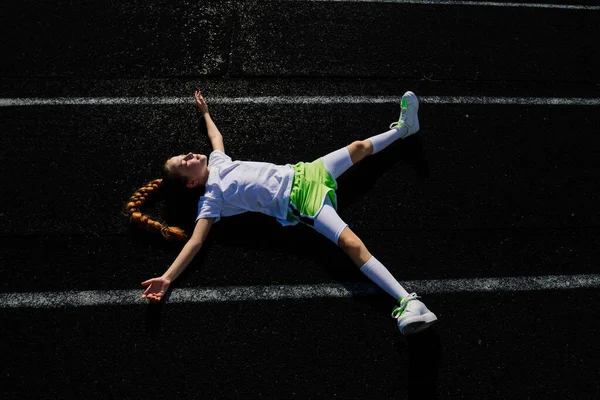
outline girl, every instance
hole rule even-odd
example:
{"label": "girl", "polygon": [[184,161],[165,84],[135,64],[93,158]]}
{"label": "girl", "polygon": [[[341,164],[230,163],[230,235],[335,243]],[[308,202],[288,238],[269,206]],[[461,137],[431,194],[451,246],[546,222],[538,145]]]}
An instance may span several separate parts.
{"label": "girl", "polygon": [[205,120],[209,137],[213,150],[209,156],[191,153],[171,157],[164,165],[162,178],[150,182],[133,195],[126,207],[131,221],[139,223],[150,229],[159,231],[167,240],[186,240],[187,236],[181,228],[167,226],[151,219],[141,213],[140,208],[150,193],[162,187],[169,190],[180,188],[186,190],[204,188],[204,193],[199,200],[195,227],[192,235],[168,270],[161,276],[142,282],[142,286],[148,286],[142,296],[154,302],[160,301],[167,291],[171,282],[177,278],[200,250],[212,225],[222,217],[231,216],[247,211],[257,211],[274,217],[284,226],[302,223],[310,226],[340,247],[366,276],[395,299],[399,303],[393,309],[392,313],[402,334],[410,334],[423,330],[436,321],[436,316],[420,301],[415,293],[409,294],[381,263],[369,252],[364,244],[337,214],[336,179],[349,168],[369,155],[379,152],[396,140],[414,134],[419,131],[418,110],[418,100],[415,94],[409,91],[402,96],[400,118],[389,126],[391,130],[361,141],[356,141],[310,163],[275,165],[270,163],[232,160],[224,151],[223,137],[212,120],[201,92],[196,90],[195,101]]}

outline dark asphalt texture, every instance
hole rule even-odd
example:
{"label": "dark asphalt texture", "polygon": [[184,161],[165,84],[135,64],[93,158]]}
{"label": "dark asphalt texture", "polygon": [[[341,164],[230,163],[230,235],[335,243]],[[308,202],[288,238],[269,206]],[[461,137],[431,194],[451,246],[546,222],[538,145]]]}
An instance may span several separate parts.
{"label": "dark asphalt texture", "polygon": [[541,293],[463,294],[448,296],[428,296],[428,303],[438,313],[439,323],[426,332],[406,338],[399,335],[393,320],[386,312],[390,303],[387,297],[340,300],[320,300],[122,307],[44,310],[20,309],[3,312],[2,336],[10,338],[10,349],[2,345],[5,373],[4,398],[22,398],[37,395],[44,398],[281,398],[487,398],[566,398],[593,399],[597,393],[597,360],[599,323],[588,311],[598,297],[597,290]]}
{"label": "dark asphalt texture", "polygon": [[[140,282],[163,273],[182,248],[131,227],[121,211],[130,195],[147,181],[158,178],[161,165],[170,156],[190,151],[208,154],[211,150],[204,125],[193,106],[193,88],[200,87],[224,139],[225,150],[233,158],[281,164],[310,161],[358,140],[386,131],[399,114],[398,104],[266,105],[211,105],[211,96],[400,96],[408,89],[420,96],[482,96],[600,98],[599,11],[349,2],[251,1],[160,1],[39,3],[8,1],[1,15],[0,97],[190,96],[188,105],[52,106],[0,107],[0,157],[3,167],[0,207],[0,292],[141,289]],[[2,398],[199,398],[554,399],[599,399],[599,293],[596,288],[564,291],[424,294],[424,301],[440,320],[425,333],[403,338],[389,315],[394,301],[385,294],[358,298],[122,306],[45,309],[1,309]],[[600,114],[597,106],[420,104],[421,132],[359,163],[339,179],[339,214],[399,281],[545,275],[597,274],[600,255]],[[171,288],[369,282],[336,246],[306,227],[283,228],[269,216],[248,213],[215,223],[204,248]],[[172,218],[161,201],[147,208],[156,217]],[[185,229],[193,229],[193,203],[182,216]],[[556,4],[595,4],[588,1],[550,1]],[[299,242],[315,251],[307,252],[293,244]]]}

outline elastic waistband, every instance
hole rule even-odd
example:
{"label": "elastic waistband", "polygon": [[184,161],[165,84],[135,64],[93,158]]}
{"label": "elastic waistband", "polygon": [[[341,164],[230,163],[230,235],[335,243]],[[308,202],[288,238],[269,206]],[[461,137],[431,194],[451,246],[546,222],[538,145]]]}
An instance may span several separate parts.
{"label": "elastic waistband", "polygon": [[290,194],[290,200],[292,197],[292,193],[293,193],[298,190],[299,186],[300,178],[304,176],[305,172],[305,169],[304,162],[299,162],[293,165],[294,174]]}

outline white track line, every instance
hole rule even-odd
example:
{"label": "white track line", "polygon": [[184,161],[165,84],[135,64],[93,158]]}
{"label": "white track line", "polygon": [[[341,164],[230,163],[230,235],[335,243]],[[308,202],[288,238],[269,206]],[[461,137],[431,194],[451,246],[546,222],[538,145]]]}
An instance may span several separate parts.
{"label": "white track line", "polygon": [[[557,9],[565,9],[580,10],[595,11],[600,10],[600,6],[578,5],[558,4],[536,3],[521,3],[509,2],[487,1],[444,0],[286,0],[289,1],[322,2],[348,2],[381,3],[413,4],[430,5],[446,5],[467,6],[500,7],[536,8]],[[275,0],[279,2],[283,0]]]}
{"label": "white track line", "polygon": [[[168,296],[168,303],[191,303],[270,300],[327,298],[347,298],[379,294],[384,295],[383,291],[371,283],[344,284],[295,285],[243,286],[203,288],[173,289]],[[421,294],[484,292],[504,292],[600,288],[600,274],[590,275],[566,275],[519,277],[424,280],[402,282],[404,286]],[[29,293],[0,293],[0,308],[55,308],[112,305],[129,305],[146,304],[150,301],[141,298],[144,288],[129,290],[49,292]]]}
{"label": "white track line", "polygon": [[[193,104],[194,100],[189,96],[184,97],[71,97],[49,98],[0,98],[0,107],[47,106],[106,106],[125,105],[129,106],[140,105],[158,105]],[[397,104],[402,95],[393,96],[273,96],[251,97],[206,97],[207,103],[212,104],[239,104],[243,105],[256,104],[272,105],[303,104],[325,105],[330,104]],[[418,101],[427,104],[483,104],[506,105],[561,105],[594,106],[600,105],[600,98],[568,98],[546,97],[501,97],[479,96],[421,96]]]}

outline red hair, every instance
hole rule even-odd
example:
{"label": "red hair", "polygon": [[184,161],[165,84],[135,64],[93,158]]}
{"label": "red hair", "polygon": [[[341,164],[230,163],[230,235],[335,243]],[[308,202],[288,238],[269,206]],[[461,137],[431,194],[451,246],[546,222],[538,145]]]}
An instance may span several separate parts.
{"label": "red hair", "polygon": [[149,196],[159,190],[163,185],[163,179],[156,179],[149,182],[144,186],[138,189],[131,197],[126,205],[126,211],[129,215],[130,221],[151,232],[159,232],[165,238],[170,241],[180,241],[187,240],[188,236],[182,228],[169,226],[165,223],[154,220],[148,215],[143,213],[141,209],[144,204],[147,200]]}

